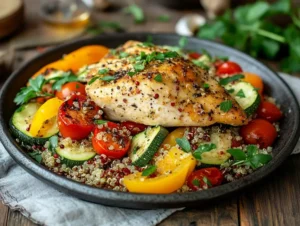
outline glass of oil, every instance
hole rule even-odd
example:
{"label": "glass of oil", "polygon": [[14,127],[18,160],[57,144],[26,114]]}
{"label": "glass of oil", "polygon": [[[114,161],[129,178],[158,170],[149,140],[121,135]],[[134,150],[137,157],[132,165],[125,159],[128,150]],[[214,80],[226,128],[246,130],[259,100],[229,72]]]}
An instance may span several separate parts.
{"label": "glass of oil", "polygon": [[90,11],[88,7],[80,0],[41,0],[40,10],[40,14],[44,20],[52,24],[59,25],[85,25],[88,23],[90,16]]}

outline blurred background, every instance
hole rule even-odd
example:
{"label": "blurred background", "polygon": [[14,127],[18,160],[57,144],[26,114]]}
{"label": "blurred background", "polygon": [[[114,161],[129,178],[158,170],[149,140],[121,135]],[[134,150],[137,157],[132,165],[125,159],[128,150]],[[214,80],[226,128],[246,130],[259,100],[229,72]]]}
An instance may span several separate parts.
{"label": "blurred background", "polygon": [[211,39],[239,49],[268,63],[274,69],[291,73],[300,73],[300,0],[276,0],[264,1],[242,0],[130,0],[6,0],[0,0],[0,76],[4,79],[4,74],[8,75],[11,70],[16,51],[20,57],[23,50],[28,54],[35,55],[49,47],[72,40],[110,33],[135,32],[165,32],[188,36],[194,36],[198,38]]}

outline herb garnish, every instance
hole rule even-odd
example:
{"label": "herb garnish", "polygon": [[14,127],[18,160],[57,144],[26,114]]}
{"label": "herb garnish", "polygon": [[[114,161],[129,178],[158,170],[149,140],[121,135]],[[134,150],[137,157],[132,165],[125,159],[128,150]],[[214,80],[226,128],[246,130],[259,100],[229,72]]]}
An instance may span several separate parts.
{"label": "herb garnish", "polygon": [[208,89],[210,87],[209,84],[205,83],[204,82],[203,87],[204,89]]}
{"label": "herb garnish", "polygon": [[216,145],[213,143],[209,143],[211,144],[203,144],[199,145],[197,149],[193,152],[193,156],[198,160],[201,160],[201,157],[202,153],[211,151],[212,150],[216,148]]}
{"label": "herb garnish", "polygon": [[226,151],[232,155],[234,159],[234,163],[231,165],[248,165],[252,167],[254,169],[256,169],[264,165],[269,162],[272,158],[272,156],[268,154],[262,154],[258,153],[258,149],[257,146],[253,145],[248,145],[246,148],[246,153],[241,149],[230,149]]}
{"label": "herb garnish", "polygon": [[221,111],[226,112],[228,112],[232,107],[232,101],[231,100],[227,100],[222,102],[221,101],[220,107]]}
{"label": "herb garnish", "polygon": [[49,150],[53,153],[57,152],[55,150],[58,145],[58,136],[54,135],[55,136],[50,137],[49,142]]}
{"label": "herb garnish", "polygon": [[124,30],[120,24],[120,23],[112,21],[101,21],[101,22],[94,24],[88,26],[86,30],[87,32],[91,34],[96,35],[103,33],[107,30],[111,30],[113,31],[120,32]]}
{"label": "herb garnish", "polygon": [[191,152],[191,146],[189,142],[186,137],[181,137],[183,138],[176,138],[176,142],[183,151],[189,153],[187,152]]}
{"label": "herb garnish", "polygon": [[198,60],[192,60],[193,63],[199,67],[205,70],[209,70],[211,68],[203,62]]}
{"label": "herb garnish", "polygon": [[54,80],[55,81],[52,86],[52,89],[55,90],[61,90],[63,84],[64,85],[66,83],[71,82],[78,81],[78,77],[76,76],[71,72],[64,72],[62,76],[53,78],[48,81],[50,81]]}
{"label": "herb garnish", "polygon": [[124,12],[127,13],[131,14],[134,18],[135,23],[143,23],[145,20],[144,12],[143,12],[142,8],[141,8],[137,5],[135,4],[133,4],[123,9]]}
{"label": "herb garnish", "polygon": [[119,56],[121,57],[119,58],[124,58],[130,55],[126,52],[120,52]]}
{"label": "herb garnish", "polygon": [[95,120],[94,122],[98,125],[102,125],[108,122],[109,121],[103,120]]}
{"label": "herb garnish", "polygon": [[21,88],[20,92],[18,92],[14,100],[14,102],[18,105],[24,104],[28,102],[30,100],[34,98],[39,97],[52,96],[51,94],[43,92],[42,89],[43,85],[46,84],[47,81],[42,74],[37,77],[29,80],[29,86]]}
{"label": "herb garnish", "polygon": [[162,75],[161,74],[157,74],[154,78],[154,80],[158,82],[162,82]]}
{"label": "herb garnish", "polygon": [[235,90],[232,88],[225,91],[229,92],[227,93],[234,93]]}
{"label": "herb garnish", "polygon": [[183,36],[179,39],[179,40],[178,44],[180,48],[183,48],[187,45],[188,41],[187,37]]}
{"label": "herb garnish", "polygon": [[198,187],[200,187],[200,181],[198,179],[194,179],[192,182],[192,184]]}
{"label": "herb garnish", "polygon": [[170,20],[170,16],[168,15],[161,15],[157,17],[157,20],[161,22],[169,22]]}
{"label": "herb garnish", "polygon": [[236,94],[235,96],[242,98],[245,98],[246,97],[243,90],[241,88]]}
{"label": "herb garnish", "polygon": [[142,176],[149,176],[156,172],[157,167],[154,165],[148,165],[147,168],[142,171]]}
{"label": "herb garnish", "polygon": [[30,156],[39,163],[43,162],[42,161],[42,157],[40,153],[35,151],[36,152],[30,152],[28,153],[29,155]]}
{"label": "herb garnish", "polygon": [[112,81],[116,79],[116,77],[112,76],[106,76],[99,78],[100,80],[108,82]]}
{"label": "herb garnish", "polygon": [[209,187],[212,187],[212,183],[211,182],[208,178],[204,176],[203,178],[203,182]]}
{"label": "herb garnish", "polygon": [[241,79],[245,77],[243,74],[239,74],[229,77],[220,79],[219,84],[224,86],[225,85],[226,85],[230,83]]}
{"label": "herb garnish", "polygon": [[102,75],[105,74],[106,74],[110,71],[108,69],[104,68],[105,69],[101,69],[97,72]]}

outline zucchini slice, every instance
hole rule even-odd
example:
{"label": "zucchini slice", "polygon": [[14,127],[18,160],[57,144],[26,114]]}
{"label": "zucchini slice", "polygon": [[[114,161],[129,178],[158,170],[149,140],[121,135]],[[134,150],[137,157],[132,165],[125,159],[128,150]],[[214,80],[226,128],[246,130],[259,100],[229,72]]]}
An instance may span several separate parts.
{"label": "zucchini slice", "polygon": [[258,107],[260,103],[260,96],[257,91],[250,83],[244,82],[238,82],[234,83],[230,83],[224,86],[227,91],[230,91],[230,95],[234,98],[246,113],[249,116],[253,114],[256,110]]}
{"label": "zucchini slice", "polygon": [[161,145],[168,134],[168,131],[164,128],[160,126],[155,127],[149,128],[133,137],[131,145],[129,152],[129,156],[131,160],[133,165],[137,166],[142,167],[148,164],[148,162],[152,159],[154,155],[159,149],[160,145]]}
{"label": "zucchini slice", "polygon": [[58,133],[59,131],[57,123],[57,118],[55,117],[45,123],[40,131],[45,135],[42,138],[41,136],[33,137],[29,132],[29,128],[31,124],[34,115],[41,105],[38,103],[29,103],[19,107],[14,113],[9,123],[9,125],[13,135],[20,140],[23,144],[32,145],[44,145],[47,140],[52,136]]}
{"label": "zucchini slice", "polygon": [[86,161],[93,158],[96,154],[96,153],[93,148],[92,145],[82,145],[82,144],[78,142],[72,143],[72,141],[70,138],[66,138],[59,142],[59,143],[55,150],[56,150],[57,154],[60,155],[62,163],[66,164],[68,167],[72,167],[76,165],[81,165]]}

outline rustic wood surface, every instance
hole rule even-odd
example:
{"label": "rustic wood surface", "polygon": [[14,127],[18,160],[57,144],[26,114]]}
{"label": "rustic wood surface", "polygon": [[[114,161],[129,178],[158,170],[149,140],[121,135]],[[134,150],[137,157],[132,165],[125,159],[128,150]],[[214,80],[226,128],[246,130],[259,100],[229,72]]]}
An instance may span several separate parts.
{"label": "rustic wood surface", "polygon": [[[228,226],[235,225],[249,226],[256,225],[280,225],[295,226],[300,225],[300,155],[290,156],[281,167],[260,183],[249,188],[241,193],[207,206],[200,206],[196,209],[187,209],[175,213],[160,223],[160,226],[177,226],[224,225]],[[177,19],[185,13],[180,11],[172,10],[150,4],[152,5],[147,5],[147,15],[152,19],[145,24],[136,26],[132,22],[130,17],[120,16],[117,12],[109,13],[94,13],[93,17],[99,20],[112,20],[117,21],[122,17],[122,22],[124,20],[127,28],[131,31],[173,32]],[[17,226],[22,225],[31,226],[35,225],[17,211],[13,211],[0,202],[0,226]],[[14,58],[13,67],[17,69],[23,62],[28,60],[40,52],[35,49],[17,50]],[[159,23],[154,21],[155,16],[160,15],[166,13],[172,17],[170,23]],[[0,43],[0,48],[4,49],[9,46],[9,40],[5,40]],[[274,69],[277,69],[277,62],[265,62]],[[27,0],[24,2],[31,3],[30,6],[37,8],[36,4],[32,4],[35,0]],[[201,9],[195,10],[200,11]]]}

